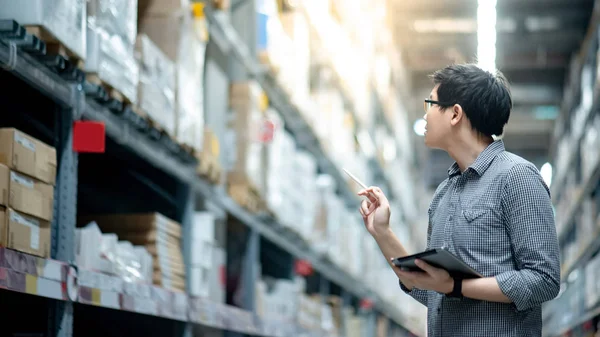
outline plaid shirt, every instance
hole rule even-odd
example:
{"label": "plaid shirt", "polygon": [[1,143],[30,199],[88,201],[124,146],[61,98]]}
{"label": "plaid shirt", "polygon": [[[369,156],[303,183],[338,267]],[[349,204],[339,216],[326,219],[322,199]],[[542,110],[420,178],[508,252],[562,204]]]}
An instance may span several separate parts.
{"label": "plaid shirt", "polygon": [[512,300],[511,304],[482,301],[466,298],[456,299],[431,291],[416,289],[409,291],[401,284],[401,288],[417,300],[428,307],[428,336],[434,337],[503,336],[541,336],[542,330],[541,304],[558,296],[560,285],[559,248],[549,190],[535,166],[522,158],[505,151],[503,141],[492,142],[462,175],[456,162],[448,171],[449,177],[439,185],[430,204],[427,243],[428,248],[446,247],[485,277],[495,277],[503,293]]}

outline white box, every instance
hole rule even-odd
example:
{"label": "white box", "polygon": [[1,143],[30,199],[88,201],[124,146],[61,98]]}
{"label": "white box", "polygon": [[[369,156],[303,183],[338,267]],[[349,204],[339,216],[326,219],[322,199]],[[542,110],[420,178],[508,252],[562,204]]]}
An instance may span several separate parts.
{"label": "white box", "polygon": [[102,233],[96,223],[92,222],[85,227],[76,229],[76,262],[79,268],[90,270],[97,270],[100,263],[100,254],[101,252],[100,247],[97,243],[102,241]]}
{"label": "white box", "polygon": [[86,0],[0,0],[0,20],[8,19],[12,19],[23,25],[42,26],[80,59],[85,61],[86,55]]}
{"label": "white box", "polygon": [[193,267],[198,267],[211,268],[213,265],[214,256],[214,252],[215,248],[213,244],[205,241],[194,240],[192,244],[191,251],[191,258],[190,265]]}
{"label": "white box", "polygon": [[195,212],[192,225],[192,243],[198,240],[214,244],[215,240],[215,217],[212,213],[208,212]]}

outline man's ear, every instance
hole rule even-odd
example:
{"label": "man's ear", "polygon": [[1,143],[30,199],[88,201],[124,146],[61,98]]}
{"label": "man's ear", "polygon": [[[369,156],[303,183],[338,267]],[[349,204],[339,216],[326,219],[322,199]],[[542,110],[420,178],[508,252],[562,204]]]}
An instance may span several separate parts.
{"label": "man's ear", "polygon": [[464,116],[464,112],[462,108],[459,104],[455,104],[452,108],[452,112],[451,125],[455,126],[456,125],[462,120]]}

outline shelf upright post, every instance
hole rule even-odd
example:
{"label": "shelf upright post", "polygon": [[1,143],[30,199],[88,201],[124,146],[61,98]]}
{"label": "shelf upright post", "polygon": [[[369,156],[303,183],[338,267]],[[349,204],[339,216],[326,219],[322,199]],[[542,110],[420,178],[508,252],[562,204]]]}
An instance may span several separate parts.
{"label": "shelf upright post", "polygon": [[[75,235],[77,200],[78,154],[73,151],[73,141],[72,128],[75,117],[81,115],[77,109],[81,108],[81,104],[73,104],[74,109],[57,108],[55,115],[55,145],[58,162],[56,182],[54,196],[54,216],[51,225],[51,258],[69,263],[74,263],[75,248]],[[48,301],[48,335],[52,337],[71,337],[73,330],[73,303],[68,301]],[[76,101],[84,98],[78,89]]]}
{"label": "shelf upright post", "polygon": [[[180,223],[182,227],[182,241],[183,255],[186,277],[186,291],[190,293],[191,275],[191,255],[193,242],[192,241],[192,233],[193,219],[196,201],[196,193],[191,186],[180,183],[177,190],[176,195],[178,209],[177,210],[177,219]],[[174,329],[174,335],[178,337],[193,337],[193,329],[192,324],[188,322],[182,323],[176,322]]]}

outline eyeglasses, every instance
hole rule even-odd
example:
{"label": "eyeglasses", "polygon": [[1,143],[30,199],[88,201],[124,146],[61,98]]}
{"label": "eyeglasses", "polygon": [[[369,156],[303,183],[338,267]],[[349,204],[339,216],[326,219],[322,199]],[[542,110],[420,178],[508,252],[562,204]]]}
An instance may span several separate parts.
{"label": "eyeglasses", "polygon": [[428,99],[425,99],[424,102],[424,109],[426,113],[434,104],[435,104],[439,106],[450,106],[454,104],[452,103],[448,103],[436,101]]}

